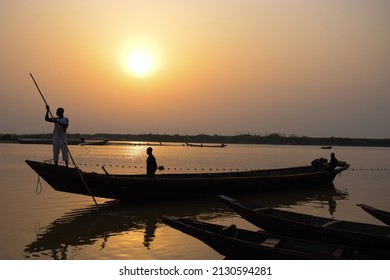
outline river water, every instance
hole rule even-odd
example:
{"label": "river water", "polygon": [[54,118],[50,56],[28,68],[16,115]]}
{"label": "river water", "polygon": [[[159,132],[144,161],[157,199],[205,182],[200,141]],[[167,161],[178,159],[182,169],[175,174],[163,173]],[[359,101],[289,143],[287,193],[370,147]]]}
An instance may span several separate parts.
{"label": "river water", "polygon": [[[161,222],[160,215],[186,216],[224,225],[235,224],[239,227],[253,230],[257,229],[214,198],[180,201],[145,203],[119,203],[112,200],[96,198],[97,202],[105,211],[98,211],[91,197],[56,192],[23,162],[27,159],[42,161],[51,159],[51,145],[44,145],[0,143],[0,174],[1,178],[0,199],[0,260],[25,260],[30,259],[49,260],[56,259],[79,260],[220,260],[225,258],[200,241],[171,228]],[[161,145],[155,144],[154,152],[159,165],[164,165],[166,173],[197,172],[210,172],[272,168],[307,165],[315,158],[322,157],[329,158],[330,152],[335,152],[338,159],[351,163],[351,168],[335,178],[332,186],[307,188],[298,190],[271,192],[248,196],[242,195],[235,198],[268,206],[325,217],[377,224],[382,224],[355,205],[361,202],[382,209],[390,210],[390,148],[362,147],[334,147],[329,151],[316,146],[231,145],[224,148],[200,148],[171,143]],[[103,146],[68,146],[77,165],[84,171],[102,172],[102,165],[111,173],[145,173],[146,145],[132,145],[128,143],[116,143]]]}

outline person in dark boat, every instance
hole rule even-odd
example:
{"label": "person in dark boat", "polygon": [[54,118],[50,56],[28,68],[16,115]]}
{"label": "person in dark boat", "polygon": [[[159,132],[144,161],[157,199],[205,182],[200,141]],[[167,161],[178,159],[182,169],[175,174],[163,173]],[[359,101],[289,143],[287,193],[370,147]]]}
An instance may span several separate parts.
{"label": "person in dark boat", "polygon": [[64,108],[58,108],[56,112],[56,117],[52,117],[54,118],[49,117],[50,108],[47,104],[46,109],[45,121],[54,123],[53,140],[53,158],[56,165],[58,165],[59,154],[61,150],[62,158],[68,168],[69,157],[67,147],[67,135],[66,131],[69,125],[69,119],[64,116]]}
{"label": "person in dark boat", "polygon": [[155,173],[157,169],[157,163],[155,158],[153,154],[152,155],[153,150],[150,146],[149,148],[148,146],[147,151],[148,156],[146,162],[147,166],[146,170],[147,169],[146,175],[149,177],[154,177]]}
{"label": "person in dark boat", "polygon": [[326,170],[331,171],[335,169],[338,163],[338,161],[336,157],[335,158],[335,153],[331,153],[330,157],[331,157],[328,165],[326,169]]}

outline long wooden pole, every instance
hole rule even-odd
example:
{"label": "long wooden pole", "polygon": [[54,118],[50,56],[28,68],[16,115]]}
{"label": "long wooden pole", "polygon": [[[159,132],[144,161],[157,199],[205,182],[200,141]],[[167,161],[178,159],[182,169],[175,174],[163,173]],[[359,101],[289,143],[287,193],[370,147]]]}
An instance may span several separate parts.
{"label": "long wooden pole", "polygon": [[[80,170],[76,164],[65,140],[61,137],[61,140],[63,144],[64,144],[69,155],[72,161],[72,162],[76,169],[78,173],[83,184],[91,196],[96,206],[99,208],[99,207],[94,196],[91,191],[84,179]],[[48,104],[39,87],[32,74],[30,72],[30,75],[40,94],[44,102],[47,107],[48,108]],[[53,116],[50,110],[50,109],[48,109],[49,113],[51,117],[52,119],[53,117]]]}

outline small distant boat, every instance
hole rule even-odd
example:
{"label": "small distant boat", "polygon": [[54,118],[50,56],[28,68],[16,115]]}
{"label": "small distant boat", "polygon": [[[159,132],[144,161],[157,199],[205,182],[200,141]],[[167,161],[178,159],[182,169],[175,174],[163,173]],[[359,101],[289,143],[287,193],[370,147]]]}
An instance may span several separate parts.
{"label": "small distant boat", "polygon": [[390,259],[390,251],[375,249],[353,247],[349,247],[341,245],[318,242],[311,241],[268,233],[263,231],[251,231],[237,228],[235,225],[226,226],[208,223],[195,220],[169,216],[161,216],[164,223],[180,231],[200,240],[222,255],[230,259],[309,259],[313,260],[330,259]]}
{"label": "small distant boat", "polygon": [[208,147],[219,148],[223,148],[227,146],[227,145],[222,143],[220,144],[202,144],[204,143],[198,144],[186,143],[186,146],[191,147]]}
{"label": "small distant boat", "polygon": [[386,224],[390,226],[390,212],[378,209],[368,205],[364,204],[358,204],[356,205],[362,208],[362,209],[374,217]]}
{"label": "small distant boat", "polygon": [[89,145],[87,146],[94,145],[105,145],[110,141],[108,140],[89,140],[81,139],[79,145]]}
{"label": "small distant boat", "polygon": [[321,149],[332,149],[332,146],[322,146]]}
{"label": "small distant boat", "polygon": [[217,197],[224,203],[231,208],[248,221],[264,230],[277,234],[281,234],[318,241],[353,246],[390,249],[390,227],[356,222],[339,220],[288,211],[255,205],[241,203],[235,199],[221,195]]}

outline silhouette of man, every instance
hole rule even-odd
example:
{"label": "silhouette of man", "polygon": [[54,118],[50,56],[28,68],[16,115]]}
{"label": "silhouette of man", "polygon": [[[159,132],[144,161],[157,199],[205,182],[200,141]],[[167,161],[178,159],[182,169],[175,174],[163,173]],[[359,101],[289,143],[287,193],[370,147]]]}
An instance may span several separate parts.
{"label": "silhouette of man", "polygon": [[335,169],[338,163],[338,161],[335,156],[335,153],[331,153],[330,158],[331,156],[328,167],[327,168],[328,171],[331,171]]}
{"label": "silhouette of man", "polygon": [[47,104],[46,109],[45,121],[54,123],[53,140],[53,158],[56,166],[58,165],[59,153],[61,150],[62,158],[68,168],[68,163],[69,159],[67,147],[67,135],[66,131],[69,125],[69,119],[64,116],[64,108],[58,108],[56,112],[56,117],[52,117],[54,118],[49,117],[50,108]]}
{"label": "silhouette of man", "polygon": [[153,154],[152,155],[153,150],[150,146],[149,148],[148,146],[147,151],[148,156],[146,161],[147,167],[147,171],[146,175],[149,177],[154,177],[154,175],[157,169],[157,163],[155,158]]}

